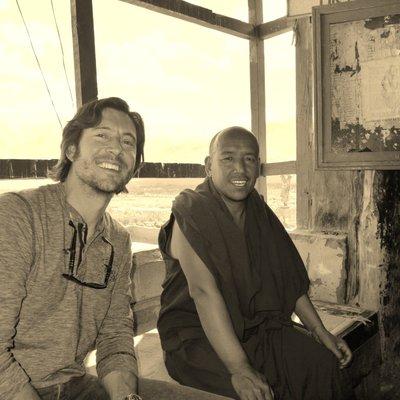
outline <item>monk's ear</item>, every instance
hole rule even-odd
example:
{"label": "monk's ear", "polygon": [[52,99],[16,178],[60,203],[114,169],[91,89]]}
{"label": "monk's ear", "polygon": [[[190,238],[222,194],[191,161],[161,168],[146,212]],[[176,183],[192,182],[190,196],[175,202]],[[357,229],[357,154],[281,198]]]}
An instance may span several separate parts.
{"label": "monk's ear", "polygon": [[74,161],[74,158],[76,154],[76,146],[74,145],[69,145],[67,149],[66,150],[66,154],[65,154],[68,160],[72,162]]}
{"label": "monk's ear", "polygon": [[258,173],[257,178],[261,176],[262,168],[262,166],[260,158],[258,158]]}
{"label": "monk's ear", "polygon": [[206,176],[211,176],[211,160],[210,156],[207,156],[205,159],[205,166]]}

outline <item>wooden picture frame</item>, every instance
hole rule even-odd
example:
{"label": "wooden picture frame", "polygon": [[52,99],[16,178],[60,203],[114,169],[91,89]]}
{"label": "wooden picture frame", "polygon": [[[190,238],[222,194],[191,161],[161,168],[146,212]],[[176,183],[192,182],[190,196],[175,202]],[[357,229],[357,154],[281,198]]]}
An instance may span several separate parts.
{"label": "wooden picture frame", "polygon": [[315,122],[316,140],[316,169],[400,169],[400,0],[357,0],[328,6],[313,7],[314,67]]}

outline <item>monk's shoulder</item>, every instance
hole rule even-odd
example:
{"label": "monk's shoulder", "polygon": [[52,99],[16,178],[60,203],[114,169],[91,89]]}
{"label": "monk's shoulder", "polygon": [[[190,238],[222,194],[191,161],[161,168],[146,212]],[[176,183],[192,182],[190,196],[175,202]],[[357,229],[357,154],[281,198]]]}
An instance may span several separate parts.
{"label": "monk's shoulder", "polygon": [[204,208],[207,204],[207,198],[203,194],[193,190],[189,189],[185,189],[177,195],[173,202],[172,209],[175,210],[191,210],[192,212],[196,210],[200,210]]}

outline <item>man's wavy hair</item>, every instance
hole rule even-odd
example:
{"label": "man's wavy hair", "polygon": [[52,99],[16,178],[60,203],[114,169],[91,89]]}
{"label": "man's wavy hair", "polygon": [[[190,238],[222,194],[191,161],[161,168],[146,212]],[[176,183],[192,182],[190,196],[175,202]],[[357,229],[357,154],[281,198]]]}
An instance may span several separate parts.
{"label": "man's wavy hair", "polygon": [[144,144],[145,140],[144,123],[139,113],[131,112],[127,103],[123,100],[117,97],[110,97],[91,101],[81,106],[73,118],[66,125],[63,130],[61,145],[61,156],[57,163],[51,170],[48,175],[51,178],[56,181],[64,182],[68,175],[72,162],[68,159],[66,154],[69,146],[73,145],[79,150],[79,144],[83,130],[89,128],[97,126],[101,122],[102,116],[102,111],[106,108],[111,108],[122,112],[128,115],[132,121],[136,129],[136,138],[137,142],[136,155],[136,159],[133,176],[138,172],[144,160]]}

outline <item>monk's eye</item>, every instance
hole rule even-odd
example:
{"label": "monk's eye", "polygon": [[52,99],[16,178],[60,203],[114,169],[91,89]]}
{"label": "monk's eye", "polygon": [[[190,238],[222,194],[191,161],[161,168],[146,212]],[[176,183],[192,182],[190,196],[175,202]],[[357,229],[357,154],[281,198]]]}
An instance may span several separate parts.
{"label": "monk's eye", "polygon": [[222,159],[222,160],[226,162],[230,162],[233,161],[233,157],[229,156],[225,157]]}
{"label": "monk's eye", "polygon": [[246,156],[245,159],[246,162],[250,163],[254,163],[256,162],[256,158],[253,156]]}

